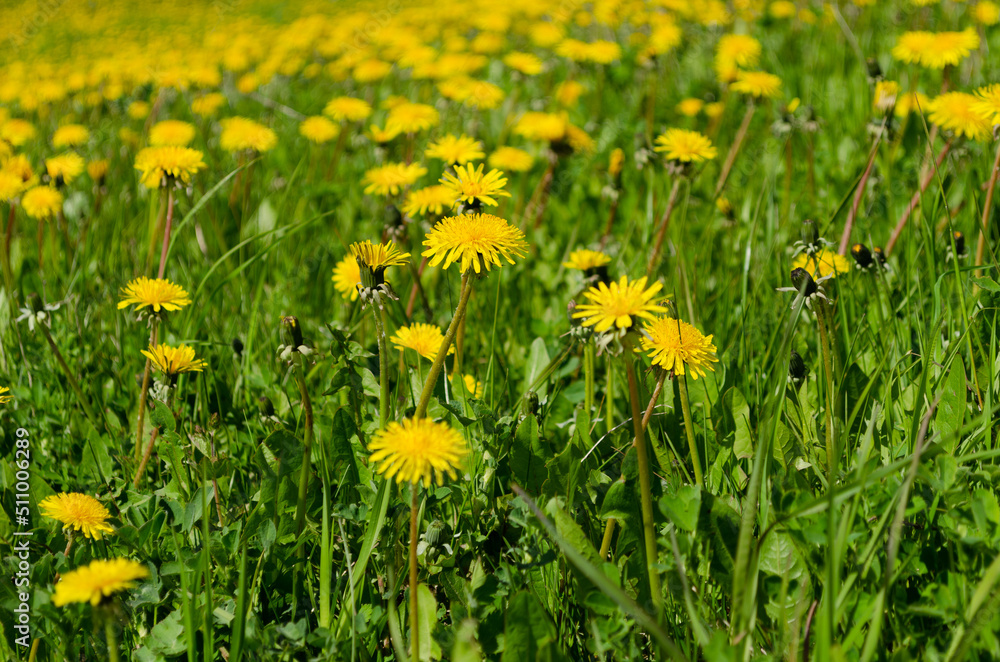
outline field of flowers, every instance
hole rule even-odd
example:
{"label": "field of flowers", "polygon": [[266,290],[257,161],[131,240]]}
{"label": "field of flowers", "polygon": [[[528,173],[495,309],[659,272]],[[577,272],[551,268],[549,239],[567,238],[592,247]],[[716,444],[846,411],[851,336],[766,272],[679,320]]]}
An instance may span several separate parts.
{"label": "field of flowers", "polygon": [[1000,7],[995,0],[451,0],[74,2],[35,0],[0,7],[0,656],[3,661],[477,660],[971,660],[1000,658],[1000,273],[1000,57]]}

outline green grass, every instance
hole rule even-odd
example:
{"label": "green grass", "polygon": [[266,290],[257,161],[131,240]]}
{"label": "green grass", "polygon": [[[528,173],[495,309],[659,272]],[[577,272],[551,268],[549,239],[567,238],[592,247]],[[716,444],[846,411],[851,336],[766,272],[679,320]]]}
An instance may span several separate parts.
{"label": "green grass", "polygon": [[[832,357],[826,375],[815,307],[794,309],[788,272],[807,218],[836,248],[871,147],[871,86],[842,26],[815,7],[817,25],[765,17],[736,25],[762,41],[761,67],[782,77],[784,98],[759,105],[726,187],[732,219],[716,210],[713,187],[747,106],[716,83],[712,63],[720,30],[683,20],[683,45],[646,66],[638,61],[629,26],[570,26],[574,38],[616,40],[625,54],[609,66],[569,62],[511,29],[504,49],[536,51],[549,67],[539,76],[513,76],[496,59],[476,75],[504,87],[508,97],[493,111],[440,102],[441,124],[415,137],[416,157],[433,137],[466,132],[492,149],[510,143],[539,155],[531,172],[511,173],[497,214],[516,223],[545,169],[544,146],[514,136],[512,122],[526,109],[558,110],[553,89],[570,78],[588,87],[568,116],[595,139],[595,150],[559,159],[542,223],[526,229],[529,255],[476,281],[466,317],[462,369],[485,385],[477,399],[455,384],[438,383],[427,414],[461,430],[471,451],[460,478],[420,491],[420,658],[425,659],[954,660],[1000,658],[1000,535],[998,417],[1000,375],[995,217],[982,267],[969,255],[952,260],[956,229],[973,255],[996,143],[959,141],[931,183],[883,271],[852,271],[825,282]],[[371,311],[334,290],[331,272],[353,241],[378,240],[390,218],[385,199],[363,194],[363,172],[381,162],[404,159],[406,137],[377,149],[355,124],[333,174],[324,176],[334,145],[311,146],[297,133],[297,120],[260,98],[315,116],[334,95],[440,103],[434,84],[397,73],[371,84],[281,74],[249,96],[226,71],[224,116],[245,115],[275,128],[279,146],[247,165],[219,148],[217,123],[190,114],[191,92],[165,92],[158,116],[194,122],[207,168],[178,194],[166,276],[189,291],[193,304],[164,318],[160,338],[193,346],[209,368],[179,378],[170,407],[151,398],[146,433],[160,431],[144,480],[133,489],[135,429],[148,328],[117,306],[121,286],[159,266],[158,194],[142,187],[119,127],[144,128],[124,112],[131,100],[157,98],[146,86],[92,108],[67,99],[43,113],[3,101],[11,116],[29,118],[40,137],[21,148],[38,171],[55,127],[71,119],[91,128],[84,157],[111,159],[100,214],[94,215],[96,189],[85,174],[65,187],[69,248],[55,226],[46,228],[45,269],[38,269],[35,221],[16,209],[9,283],[0,294],[0,379],[15,399],[0,408],[2,659],[29,659],[14,639],[16,429],[28,430],[31,442],[31,610],[37,660],[107,659],[104,619],[111,619],[123,660],[406,660],[411,636],[407,566],[410,487],[387,484],[368,462],[368,445],[379,424],[377,345]],[[628,383],[622,357],[596,356],[594,412],[585,410],[584,336],[571,331],[566,304],[584,301],[581,273],[561,266],[572,249],[597,248],[610,210],[608,156],[618,146],[626,156],[609,254],[612,277],[643,275],[673,180],[651,150],[644,113],[650,80],[656,78],[654,134],[674,125],[708,133],[720,153],[682,185],[657,277],[679,316],[714,337],[719,361],[704,378],[687,382],[705,487],[695,486],[677,381],[667,378],[648,424],[657,559],[645,559]],[[931,135],[934,154],[945,144],[941,134],[913,114],[881,143],[851,240],[882,247],[917,188]],[[900,33],[910,29],[957,30],[973,24],[964,5],[838,7],[863,55],[877,57],[887,77],[935,95],[942,73],[899,64],[889,55]],[[51,605],[56,575],[113,556],[146,563],[152,576],[103,607]],[[460,295],[458,270],[427,267],[411,321],[405,316],[414,275],[401,267],[388,272],[398,299],[385,305],[389,334],[413,320],[448,327]],[[116,533],[96,542],[77,537],[66,558],[67,533],[37,510],[38,501],[60,491],[90,493],[108,506]],[[412,414],[429,364],[389,348],[390,419]],[[983,47],[949,72],[952,87],[966,92],[997,80],[995,29],[986,27]],[[306,426],[298,378],[311,398],[315,430],[301,535],[295,527]],[[281,318],[296,315],[312,353],[293,365],[279,356]],[[67,377],[42,331],[15,320],[33,299],[52,305],[49,331],[73,378]],[[21,57],[66,57],[51,41],[74,27],[55,15]],[[674,106],[687,95],[727,101],[719,122],[679,116]],[[634,356],[640,408],[645,411],[659,376],[644,354]],[[397,241],[417,266],[429,223],[418,218]],[[209,33],[216,18],[204,11],[158,24],[164,35],[198,24]],[[251,186],[242,207],[228,203],[241,164]],[[393,31],[414,16],[398,7],[372,29]],[[778,131],[784,103],[801,98],[789,134]],[[598,552],[609,516],[618,520],[607,561]],[[265,8],[234,6],[226,11],[290,22]],[[436,183],[443,164],[426,160],[420,186]],[[137,26],[145,15],[117,12],[105,24]],[[792,349],[807,366],[802,380],[788,377]],[[649,595],[649,565],[662,580],[662,596]],[[802,130],[807,105],[816,113],[818,131]],[[837,462],[827,461],[827,414]],[[368,121],[384,127],[384,109]]]}

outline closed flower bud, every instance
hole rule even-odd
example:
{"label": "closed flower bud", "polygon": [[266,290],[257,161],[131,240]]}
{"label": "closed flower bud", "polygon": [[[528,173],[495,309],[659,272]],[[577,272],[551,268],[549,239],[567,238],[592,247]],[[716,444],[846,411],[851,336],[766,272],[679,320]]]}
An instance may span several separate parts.
{"label": "closed flower bud", "polygon": [[795,350],[792,350],[790,355],[789,372],[789,379],[797,383],[802,381],[805,377],[807,373],[807,369],[803,359]]}
{"label": "closed flower bud", "polygon": [[875,263],[871,252],[865,245],[858,243],[851,247],[851,253],[855,260],[857,266],[862,269],[868,269]]}

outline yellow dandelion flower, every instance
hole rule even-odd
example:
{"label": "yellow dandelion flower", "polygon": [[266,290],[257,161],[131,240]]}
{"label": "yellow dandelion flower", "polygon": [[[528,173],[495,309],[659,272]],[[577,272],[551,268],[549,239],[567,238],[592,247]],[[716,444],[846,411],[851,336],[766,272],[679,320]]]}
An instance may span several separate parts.
{"label": "yellow dandelion flower", "polygon": [[87,172],[92,181],[99,183],[105,179],[109,169],[109,161],[105,159],[93,160],[87,164]]}
{"label": "yellow dandelion flower", "polygon": [[505,65],[526,75],[535,75],[539,73],[543,70],[543,63],[538,57],[530,53],[520,52],[510,52],[502,58]]}
{"label": "yellow dandelion flower", "polygon": [[121,299],[118,304],[118,309],[122,309],[135,304],[134,312],[149,306],[156,315],[162,311],[176,311],[191,303],[188,293],[180,286],[166,279],[139,277],[126,285],[121,292]]}
{"label": "yellow dandelion flower", "polygon": [[311,116],[302,121],[299,126],[299,133],[308,140],[315,144],[323,144],[337,137],[340,132],[340,127],[325,116]]}
{"label": "yellow dandelion flower", "polygon": [[0,138],[15,147],[19,147],[23,145],[28,141],[35,137],[36,131],[35,126],[26,120],[14,118],[0,124]]}
{"label": "yellow dandelion flower", "polygon": [[13,400],[13,396],[9,395],[4,395],[9,392],[9,388],[0,386],[0,404],[7,404]]}
{"label": "yellow dandelion flower", "polygon": [[530,111],[523,114],[513,128],[514,133],[530,140],[538,140],[552,142],[563,140],[569,125],[568,118],[564,113],[559,114]]}
{"label": "yellow dandelion flower", "polygon": [[61,522],[64,528],[82,532],[84,536],[97,540],[101,539],[103,533],[113,533],[114,529],[107,522],[110,514],[107,508],[96,499],[87,495],[78,493],[61,493],[44,498],[39,504],[39,508],[44,516]]}
{"label": "yellow dandelion flower", "polygon": [[942,32],[938,33],[923,31],[907,32],[900,36],[892,52],[894,58],[907,63],[915,63],[927,68],[942,69],[949,65],[955,65],[979,47],[979,36],[973,28],[969,28],[962,32]]}
{"label": "yellow dandelion flower", "polygon": [[191,105],[192,112],[204,118],[214,116],[222,106],[226,103],[226,99],[223,94],[216,92],[211,92],[203,95],[192,100]]}
{"label": "yellow dandelion flower", "polygon": [[21,198],[21,205],[27,215],[32,219],[44,220],[57,215],[62,208],[63,196],[58,190],[49,186],[37,186],[26,191]]}
{"label": "yellow dandelion flower", "polygon": [[55,586],[51,599],[53,605],[60,607],[70,603],[89,603],[96,606],[115,593],[135,587],[135,581],[150,576],[147,567],[132,560],[119,558],[110,560],[96,560],[87,565],[63,574],[60,580]]}
{"label": "yellow dandelion flower", "polygon": [[717,45],[715,63],[716,72],[720,81],[728,83],[736,79],[740,68],[748,68],[757,66],[761,53],[761,45],[758,40],[748,35],[737,34],[723,35]]}
{"label": "yellow dandelion flower", "polygon": [[821,249],[814,257],[802,252],[792,260],[792,269],[801,268],[806,269],[813,278],[833,277],[840,273],[846,273],[850,271],[850,262],[843,256],[834,251]]}
{"label": "yellow dandelion flower", "polygon": [[401,133],[413,133],[425,130],[437,125],[439,121],[439,113],[434,107],[424,104],[406,102],[394,107],[389,111],[386,122],[386,129],[395,130]]}
{"label": "yellow dandelion flower", "polygon": [[898,117],[906,117],[912,112],[924,112],[928,108],[930,101],[929,97],[921,92],[911,92],[902,94],[897,97],[894,114]]}
{"label": "yellow dandelion flower", "polygon": [[668,161],[675,161],[685,163],[706,161],[714,159],[717,155],[717,150],[706,136],[698,132],[675,128],[671,128],[655,139],[654,151],[661,152]]}
{"label": "yellow dandelion flower", "polygon": [[384,144],[389,142],[399,135],[399,131],[394,128],[389,128],[383,129],[378,126],[373,124],[368,127],[367,132],[368,136],[375,142],[379,144]]}
{"label": "yellow dandelion flower", "polygon": [[703,99],[693,98],[686,98],[676,105],[676,109],[678,113],[688,117],[695,117],[701,112],[705,105]]}
{"label": "yellow dandelion flower", "polygon": [[207,365],[203,359],[195,359],[195,349],[185,345],[174,347],[161,343],[155,347],[151,345],[147,350],[141,350],[142,354],[149,359],[157,370],[172,378],[182,373],[193,372],[201,372]]}
{"label": "yellow dandelion flower", "polygon": [[178,120],[162,120],[151,127],[149,135],[149,143],[153,146],[178,146],[182,147],[186,146],[194,139],[196,132],[195,127],[190,123]]}
{"label": "yellow dandelion flower", "polygon": [[574,151],[579,152],[592,152],[595,144],[593,139],[582,129],[571,124],[567,128],[565,140]]}
{"label": "yellow dandelion flower", "polygon": [[365,100],[343,96],[337,97],[328,102],[323,110],[323,114],[328,116],[337,121],[362,121],[368,117],[372,111],[372,107]]}
{"label": "yellow dandelion flower", "polygon": [[501,197],[511,197],[509,193],[503,190],[507,180],[501,171],[494,169],[484,174],[484,164],[480,164],[476,169],[471,163],[464,166],[456,166],[454,174],[447,171],[439,181],[451,191],[455,202],[462,202],[472,205],[486,205],[495,206],[499,204],[494,196]]}
{"label": "yellow dandelion flower", "polygon": [[416,163],[409,164],[399,163],[390,163],[368,170],[363,177],[362,183],[367,184],[363,193],[385,196],[398,194],[400,190],[413,184],[421,177],[427,173],[427,169]]}
{"label": "yellow dandelion flower", "polygon": [[24,189],[24,184],[19,176],[15,173],[4,170],[0,170],[0,201],[4,202],[8,202],[16,198]]}
{"label": "yellow dandelion flower", "polygon": [[138,120],[146,118],[151,109],[150,104],[145,101],[138,100],[130,103],[126,110],[126,112],[131,119]]}
{"label": "yellow dandelion flower", "polygon": [[571,252],[567,261],[563,263],[563,267],[585,271],[598,268],[606,265],[610,263],[611,257],[603,252],[584,249]]}
{"label": "yellow dandelion flower", "polygon": [[971,109],[985,120],[994,126],[1000,125],[1000,85],[995,84],[979,88],[976,92],[976,99],[971,105]]}
{"label": "yellow dandelion flower", "polygon": [[437,158],[449,164],[464,164],[470,161],[483,158],[482,143],[464,134],[456,136],[449,134],[432,143],[425,151],[425,155],[430,158]]}
{"label": "yellow dandelion flower", "polygon": [[85,163],[82,157],[74,152],[68,152],[58,156],[52,157],[46,160],[44,165],[50,178],[55,181],[61,178],[63,183],[68,184],[85,170]]}
{"label": "yellow dandelion flower", "polygon": [[221,120],[222,132],[220,136],[220,145],[224,150],[232,152],[247,150],[252,150],[259,153],[269,151],[277,145],[277,135],[273,130],[252,120],[242,117],[232,117]]}
{"label": "yellow dandelion flower", "polygon": [[[481,398],[484,392],[484,386],[482,382],[475,379],[472,375],[464,374],[461,379],[469,398]],[[456,389],[455,383],[457,375],[451,374],[448,379],[451,381],[453,390]]]}
{"label": "yellow dandelion flower", "polygon": [[980,24],[986,26],[996,25],[1000,20],[1000,5],[989,0],[981,0],[972,8],[972,15],[975,21]]}
{"label": "yellow dandelion flower", "polygon": [[422,483],[428,488],[433,480],[440,486],[445,476],[454,479],[460,466],[468,452],[465,440],[461,434],[443,422],[435,422],[428,419],[406,419],[401,422],[390,422],[386,428],[376,432],[369,446],[372,453],[370,460],[376,467],[376,471],[388,479],[395,478],[398,483]]}
{"label": "yellow dandelion flower", "polygon": [[526,172],[532,168],[534,161],[534,157],[529,153],[525,151],[514,147],[505,146],[499,147],[488,157],[488,162],[491,167],[514,172]]}
{"label": "yellow dandelion flower", "polygon": [[602,333],[614,327],[618,329],[628,329],[634,325],[634,318],[654,319],[654,314],[666,312],[666,308],[656,302],[656,295],[662,288],[662,283],[656,282],[646,289],[647,278],[643,277],[630,283],[627,276],[622,276],[619,281],[608,284],[601,282],[587,290],[584,295],[590,302],[577,305],[573,318],[583,320],[583,326],[593,326],[595,332]]}
{"label": "yellow dandelion flower", "polygon": [[361,284],[361,275],[360,268],[356,259],[352,254],[339,261],[333,270],[332,281],[333,279],[335,289],[343,296],[351,301],[356,301],[359,297],[359,291],[358,289]]}
{"label": "yellow dandelion flower", "polygon": [[768,9],[769,14],[776,19],[784,19],[791,18],[797,15],[798,10],[795,4],[789,0],[778,0],[771,3]]}
{"label": "yellow dandelion flower", "polygon": [[575,105],[586,89],[582,84],[576,81],[571,80],[560,83],[555,92],[555,97],[558,103],[564,107],[571,107]]}
{"label": "yellow dandelion flower", "polygon": [[974,140],[986,140],[991,134],[992,130],[991,123],[983,115],[976,111],[977,97],[971,94],[960,92],[950,92],[939,95],[928,103],[928,118],[935,124],[958,135]]}
{"label": "yellow dandelion flower", "polygon": [[[436,358],[442,344],[444,337],[439,327],[429,324],[415,323],[408,326],[400,327],[396,333],[388,340],[401,352],[407,349],[413,350],[422,357],[432,361]],[[449,347],[449,354],[454,353],[454,347]]]}
{"label": "yellow dandelion flower", "polygon": [[460,271],[465,274],[471,266],[477,274],[491,269],[491,265],[502,267],[501,257],[513,265],[515,257],[525,256],[527,247],[523,233],[503,219],[489,214],[461,215],[442,219],[427,235],[423,244],[428,247],[421,255],[431,258],[430,265],[436,266],[444,262],[443,268],[448,268],[452,263],[460,261]]}
{"label": "yellow dandelion flower", "polygon": [[206,167],[203,158],[202,152],[185,147],[175,146],[146,147],[136,155],[134,167],[141,172],[141,182],[148,188],[166,187],[178,180],[186,184],[190,182],[192,176]]}
{"label": "yellow dandelion flower", "polygon": [[716,119],[722,116],[725,110],[725,103],[721,101],[705,104],[705,115],[711,119]]}
{"label": "yellow dandelion flower", "polygon": [[900,85],[896,81],[882,80],[876,83],[873,100],[873,108],[880,113],[886,113],[894,108],[901,91]]}
{"label": "yellow dandelion flower", "polygon": [[78,147],[87,143],[90,136],[89,130],[85,126],[78,124],[68,124],[60,127],[55,131],[52,137],[52,145],[57,148],[70,147]]}
{"label": "yellow dandelion flower", "polygon": [[704,375],[706,370],[714,371],[712,364],[718,362],[716,355],[716,346],[712,343],[713,335],[705,336],[693,326],[685,322],[668,317],[655,319],[644,325],[646,335],[641,338],[641,345],[648,353],[654,364],[677,375],[689,373],[695,380]]}
{"label": "yellow dandelion flower", "polygon": [[625,155],[623,149],[617,148],[611,152],[609,159],[608,172],[614,177],[618,177],[621,173],[624,167]]}
{"label": "yellow dandelion flower", "polygon": [[749,72],[742,71],[737,74],[735,82],[731,84],[730,89],[738,93],[757,98],[773,98],[781,95],[781,79],[777,76],[768,72],[758,71]]}
{"label": "yellow dandelion flower", "polygon": [[443,185],[433,185],[422,189],[408,191],[403,206],[403,212],[408,216],[413,217],[428,214],[441,215],[446,207],[450,208],[455,200],[455,196],[451,188]]}
{"label": "yellow dandelion flower", "polygon": [[401,266],[407,264],[408,253],[401,252],[393,242],[374,244],[368,240],[357,242],[350,245],[349,250],[360,266],[366,267],[374,271],[384,270],[391,266]]}

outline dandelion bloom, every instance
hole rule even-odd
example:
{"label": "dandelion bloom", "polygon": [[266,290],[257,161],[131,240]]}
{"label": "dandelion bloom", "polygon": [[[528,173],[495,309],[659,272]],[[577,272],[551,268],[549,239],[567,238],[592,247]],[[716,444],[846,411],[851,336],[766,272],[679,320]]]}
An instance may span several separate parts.
{"label": "dandelion bloom", "polygon": [[232,152],[247,150],[252,150],[260,153],[273,149],[277,143],[277,134],[269,128],[252,120],[241,117],[232,117],[221,120],[222,130],[220,137],[220,146],[225,150]]}
{"label": "dandelion bloom", "polygon": [[910,92],[901,94],[897,97],[894,114],[900,118],[908,116],[913,111],[921,112],[928,108],[930,101],[929,97],[925,94],[921,92]]}
{"label": "dandelion bloom", "polygon": [[401,163],[390,163],[368,170],[361,181],[367,185],[363,193],[374,194],[385,196],[398,194],[401,189],[413,184],[422,176],[427,173],[427,169],[416,163],[407,164]]}
{"label": "dandelion bloom", "polygon": [[365,100],[343,96],[332,99],[324,108],[323,113],[335,120],[342,121],[361,121],[367,118],[372,112],[372,107]]}
{"label": "dandelion bloom", "polygon": [[822,249],[813,256],[802,252],[792,260],[792,269],[800,268],[807,269],[811,275],[817,278],[833,277],[840,273],[847,273],[850,269],[850,264],[845,257],[834,251]]}
{"label": "dandelion bloom", "polygon": [[40,220],[44,220],[53,217],[61,210],[63,202],[63,196],[58,190],[49,186],[37,186],[26,191],[21,198],[21,205],[29,217]]}
{"label": "dandelion bloom", "polygon": [[[24,184],[20,177],[15,173],[4,170],[0,170],[0,202],[9,202],[18,196],[24,189]],[[451,200],[449,192],[449,205]]]}
{"label": "dandelion bloom", "polygon": [[593,326],[595,332],[602,333],[614,327],[618,329],[627,329],[633,326],[636,317],[652,320],[655,313],[665,313],[667,308],[655,302],[657,293],[662,289],[662,283],[656,282],[646,289],[647,277],[642,277],[630,284],[626,275],[622,276],[620,280],[609,285],[601,282],[585,291],[584,296],[590,302],[577,305],[573,318],[583,320],[583,326]]}
{"label": "dandelion bloom", "polygon": [[981,25],[990,26],[997,24],[1000,20],[1000,6],[990,0],[981,0],[972,8],[972,15],[975,21]]}
{"label": "dandelion bloom", "polygon": [[62,493],[44,498],[38,505],[43,515],[62,523],[64,529],[71,528],[76,531],[80,531],[87,537],[97,540],[101,539],[103,533],[113,533],[114,529],[106,521],[111,516],[106,507],[96,499],[87,495],[78,493]]}
{"label": "dandelion bloom", "polygon": [[527,245],[522,232],[502,218],[489,214],[462,215],[444,218],[428,233],[423,244],[428,247],[421,255],[431,258],[430,266],[438,266],[443,260],[445,269],[460,259],[460,271],[465,274],[471,266],[478,275],[484,267],[488,272],[493,264],[502,268],[501,256],[513,265],[515,257],[525,256]]}
{"label": "dandelion bloom", "polygon": [[705,104],[702,99],[694,98],[686,98],[677,104],[676,109],[678,113],[688,117],[693,117],[699,114],[703,109]]}
{"label": "dandelion bloom", "polygon": [[155,347],[151,345],[148,350],[141,350],[142,354],[148,358],[156,369],[171,378],[182,373],[191,372],[201,372],[207,365],[203,359],[196,359],[194,349],[185,345],[177,347],[172,347],[166,344],[160,344]]}
{"label": "dandelion bloom", "polygon": [[935,32],[919,31],[907,32],[900,36],[892,52],[894,58],[907,63],[915,63],[927,68],[942,69],[950,65],[956,65],[980,45],[979,37],[974,28],[968,28],[961,32]]}
{"label": "dandelion bloom", "polygon": [[[475,379],[472,375],[464,374],[462,377],[462,383],[470,398],[481,398],[484,392],[484,387],[483,383]],[[452,374],[448,379],[451,381],[453,390],[456,388],[455,383],[457,375]]]}
{"label": "dandelion bloom", "polygon": [[610,263],[611,257],[602,252],[584,249],[571,252],[567,261],[563,263],[563,267],[585,271],[601,267]]}
{"label": "dandelion bloom", "polygon": [[376,471],[389,479],[395,478],[398,483],[422,483],[428,488],[433,480],[440,486],[445,476],[454,478],[468,451],[466,442],[462,435],[445,423],[424,419],[406,419],[401,422],[390,422],[386,428],[376,432],[369,446],[372,453],[370,460],[376,467]]}
{"label": "dandelion bloom", "polygon": [[400,133],[413,133],[431,128],[439,123],[439,113],[434,107],[424,104],[406,102],[396,106],[389,111],[386,122],[386,129],[396,130]]}
{"label": "dandelion bloom", "polygon": [[439,215],[443,213],[445,207],[451,207],[455,200],[455,196],[450,187],[442,185],[433,185],[421,189],[408,191],[403,207],[403,212],[408,216],[412,217],[429,213]]}
{"label": "dandelion bloom", "polygon": [[196,98],[192,100],[191,105],[192,112],[202,117],[209,117],[213,116],[218,112],[219,108],[226,103],[226,99],[224,95],[216,92],[212,92]]}
{"label": "dandelion bloom", "polygon": [[483,158],[482,143],[464,134],[458,137],[449,134],[432,143],[425,151],[425,155],[430,158],[436,158],[450,164],[464,164],[470,161]]}
{"label": "dandelion bloom", "polygon": [[575,105],[581,95],[585,92],[586,88],[579,82],[572,80],[568,80],[560,84],[557,88],[555,93],[555,97],[558,103],[564,107],[570,107]]}
{"label": "dandelion bloom", "polygon": [[526,75],[535,75],[541,72],[543,68],[543,63],[538,57],[530,53],[522,52],[511,52],[503,57],[503,63],[509,67],[518,71]]}
{"label": "dandelion bloom", "polygon": [[299,126],[299,133],[308,140],[316,144],[323,144],[338,136],[340,131],[339,126],[324,116],[311,116],[302,121]]}
{"label": "dandelion bloom", "polygon": [[129,283],[121,292],[122,298],[118,305],[118,309],[122,309],[132,305],[136,306],[134,310],[138,311],[145,307],[151,307],[154,313],[159,313],[163,310],[170,311],[176,311],[191,303],[187,292],[181,287],[166,279],[139,277]]}
{"label": "dandelion bloom", "polygon": [[9,395],[4,395],[9,392],[9,388],[0,386],[0,404],[7,404],[13,400],[13,396]]}
{"label": "dandelion bloom", "polygon": [[498,203],[494,196],[501,197],[510,197],[510,193],[503,190],[507,180],[501,171],[494,169],[484,174],[484,163],[474,169],[471,163],[464,166],[456,166],[454,174],[447,171],[439,182],[448,187],[452,193],[456,202],[465,202],[469,204],[475,204],[496,206]]}
{"label": "dandelion bloom", "polygon": [[57,148],[70,147],[77,147],[88,142],[90,136],[89,131],[85,126],[78,124],[68,124],[60,127],[55,131],[52,137],[52,145]]}
{"label": "dandelion bloom", "polygon": [[62,179],[62,182],[68,184],[85,170],[85,163],[82,157],[74,152],[68,152],[58,156],[52,157],[45,161],[45,165],[46,171],[52,180]]}
{"label": "dandelion bloom", "polygon": [[17,154],[8,158],[4,161],[0,171],[8,173],[17,176],[25,187],[33,184],[36,178],[30,162],[24,154]]}
{"label": "dandelion bloom", "polygon": [[89,162],[86,167],[88,174],[92,181],[99,183],[103,181],[106,176],[109,169],[109,161],[106,159],[100,159]]}
{"label": "dandelion bloom", "polygon": [[491,167],[514,172],[524,172],[530,170],[534,162],[534,157],[529,153],[525,151],[514,147],[505,146],[499,147],[488,157],[488,162]]}
{"label": "dandelion bloom", "polygon": [[369,126],[366,132],[373,141],[379,144],[384,144],[389,142],[399,135],[399,131],[397,129],[388,127],[383,129],[374,124]]}
{"label": "dandelion bloom", "polygon": [[514,133],[530,140],[539,140],[551,142],[562,140],[566,134],[569,123],[568,118],[564,113],[556,114],[530,111],[523,114],[513,128]]}
{"label": "dandelion bloom", "polygon": [[704,375],[706,370],[715,371],[711,364],[718,361],[715,354],[717,348],[712,342],[712,334],[706,337],[692,325],[676,319],[666,317],[656,319],[644,325],[646,334],[641,339],[641,345],[647,351],[654,364],[678,375],[683,375],[689,372],[695,380]]}
{"label": "dandelion bloom", "polygon": [[873,108],[881,113],[885,113],[894,108],[901,91],[900,85],[896,81],[882,80],[876,83],[874,94],[873,103]]}
{"label": "dandelion bloom", "polygon": [[16,118],[0,123],[0,140],[3,140],[15,147],[19,147],[36,136],[36,129],[31,123],[22,119]]}
{"label": "dandelion bloom", "polygon": [[136,155],[134,167],[141,172],[141,183],[148,188],[156,188],[168,186],[174,181],[178,180],[186,184],[190,182],[192,176],[206,167],[202,152],[190,148],[178,146],[145,147]]}
{"label": "dandelion bloom", "polygon": [[196,131],[194,126],[190,123],[178,120],[169,119],[157,123],[151,127],[149,135],[149,143],[153,146],[186,146],[194,139]]}
{"label": "dandelion bloom", "polygon": [[667,160],[686,163],[713,160],[717,155],[717,150],[706,136],[698,132],[675,128],[671,128],[656,138],[655,142],[654,151],[662,152]]}
{"label": "dandelion bloom", "polygon": [[930,121],[944,129],[973,140],[986,140],[991,134],[991,124],[983,115],[976,111],[978,100],[974,95],[961,92],[950,92],[939,95],[928,103],[928,116]]}
{"label": "dandelion bloom", "polygon": [[53,605],[60,607],[73,602],[88,603],[96,607],[101,601],[115,593],[135,587],[135,581],[149,576],[148,570],[144,565],[128,559],[119,558],[110,560],[97,560],[64,574],[56,585],[51,600]]}
{"label": "dandelion bloom", "polygon": [[[439,327],[431,324],[415,323],[408,326],[400,327],[396,333],[388,339],[395,347],[401,351],[408,349],[415,351],[422,357],[433,361],[436,357],[443,341],[444,337]],[[454,352],[454,347],[449,347],[449,354]]]}
{"label": "dandelion bloom", "polygon": [[138,100],[130,103],[126,110],[126,112],[130,118],[137,120],[144,119],[149,113],[151,108],[149,102]]}
{"label": "dandelion bloom", "polygon": [[742,71],[737,74],[736,81],[729,87],[735,92],[758,98],[771,98],[779,96],[781,92],[781,79],[777,76],[767,72],[758,71],[748,72]]}
{"label": "dandelion bloom", "polygon": [[971,104],[971,110],[982,117],[988,122],[994,126],[1000,125],[1000,85],[994,84],[988,86],[979,88],[976,92],[976,101]]}
{"label": "dandelion bloom", "polygon": [[368,240],[357,242],[350,245],[350,251],[360,266],[376,271],[382,271],[391,266],[400,266],[406,264],[410,253],[403,253],[391,242],[375,244]]}
{"label": "dandelion bloom", "polygon": [[335,289],[343,296],[351,301],[357,300],[359,296],[359,292],[358,288],[361,284],[361,277],[360,268],[356,259],[351,255],[340,260],[334,268],[332,279]]}
{"label": "dandelion bloom", "polygon": [[722,36],[719,41],[716,49],[715,68],[719,80],[723,82],[730,82],[736,79],[740,68],[747,68],[757,66],[761,52],[761,45],[758,40],[748,35],[731,34]]}

